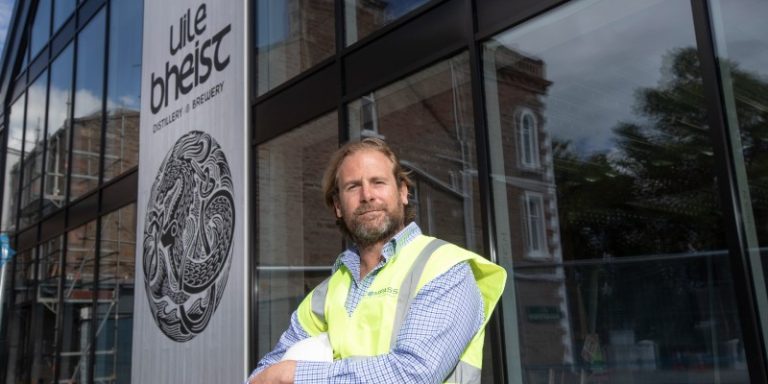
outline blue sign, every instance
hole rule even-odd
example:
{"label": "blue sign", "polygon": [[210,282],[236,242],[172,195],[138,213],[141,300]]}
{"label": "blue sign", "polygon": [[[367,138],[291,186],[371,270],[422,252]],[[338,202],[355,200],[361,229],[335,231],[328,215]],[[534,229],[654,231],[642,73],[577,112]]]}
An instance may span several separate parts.
{"label": "blue sign", "polygon": [[10,243],[7,234],[3,233],[0,236],[0,267],[4,266],[6,262],[8,262],[12,259],[16,252],[10,248]]}

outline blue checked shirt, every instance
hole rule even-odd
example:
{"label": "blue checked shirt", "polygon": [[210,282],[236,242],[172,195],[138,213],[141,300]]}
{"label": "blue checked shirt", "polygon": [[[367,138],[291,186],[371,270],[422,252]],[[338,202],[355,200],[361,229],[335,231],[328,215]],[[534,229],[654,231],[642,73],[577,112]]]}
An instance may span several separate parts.
{"label": "blue checked shirt", "polygon": [[[469,265],[465,262],[456,265],[437,278],[423,286],[412,302],[393,349],[388,354],[365,358],[345,359],[329,362],[298,361],[296,366],[295,383],[441,383],[458,362],[461,354],[483,323],[484,314],[482,298]],[[416,223],[410,223],[382,248],[382,261],[364,278],[360,280],[360,259],[356,248],[352,247],[341,254],[332,270],[337,270],[342,264],[349,269],[355,280],[350,289],[345,306],[349,314],[353,312],[382,268],[408,243],[422,233]],[[287,349],[297,342],[309,336],[299,323],[297,313],[293,312],[289,329],[283,333],[274,349],[263,357],[251,375],[253,377],[269,366],[278,362]]]}

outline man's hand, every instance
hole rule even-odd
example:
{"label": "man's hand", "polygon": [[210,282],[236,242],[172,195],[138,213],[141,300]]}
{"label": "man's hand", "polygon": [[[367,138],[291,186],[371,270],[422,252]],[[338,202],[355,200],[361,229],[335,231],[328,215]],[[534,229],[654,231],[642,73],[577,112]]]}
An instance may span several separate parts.
{"label": "man's hand", "polygon": [[249,384],[294,384],[294,375],[296,367],[296,361],[290,360],[286,360],[275,364],[267,368],[254,378],[249,381]]}

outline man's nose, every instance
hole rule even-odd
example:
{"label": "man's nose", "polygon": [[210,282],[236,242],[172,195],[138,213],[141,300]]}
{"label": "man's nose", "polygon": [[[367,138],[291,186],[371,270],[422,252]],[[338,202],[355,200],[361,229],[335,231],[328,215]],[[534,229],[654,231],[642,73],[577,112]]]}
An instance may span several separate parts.
{"label": "man's nose", "polygon": [[374,198],[373,193],[373,189],[372,189],[370,184],[365,182],[361,184],[360,193],[360,197],[361,201],[369,201]]}

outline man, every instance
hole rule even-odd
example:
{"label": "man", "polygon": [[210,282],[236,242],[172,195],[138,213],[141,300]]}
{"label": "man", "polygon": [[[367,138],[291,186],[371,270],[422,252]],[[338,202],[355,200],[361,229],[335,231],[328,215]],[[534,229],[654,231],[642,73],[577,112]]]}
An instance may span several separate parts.
{"label": "man", "polygon": [[[292,316],[289,328],[284,332],[275,348],[262,359],[250,378],[249,383],[438,383],[442,382],[479,383],[485,325],[503,290],[506,274],[503,269],[475,254],[451,244],[423,235],[414,221],[415,211],[408,203],[408,193],[412,183],[393,151],[380,139],[365,139],[342,146],[332,157],[323,179],[326,204],[335,212],[339,227],[353,245],[339,256],[334,266],[332,276],[310,292]],[[335,360],[331,362],[279,360],[289,347],[299,341],[326,332],[330,340]]]}

